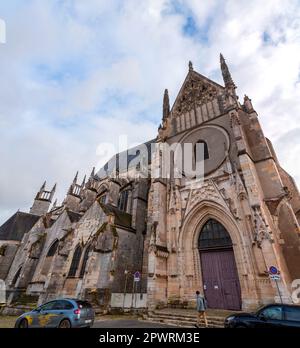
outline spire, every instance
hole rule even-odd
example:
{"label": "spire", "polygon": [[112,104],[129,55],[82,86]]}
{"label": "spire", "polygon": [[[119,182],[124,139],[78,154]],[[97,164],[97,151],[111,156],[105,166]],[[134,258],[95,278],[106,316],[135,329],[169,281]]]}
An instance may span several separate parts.
{"label": "spire", "polygon": [[55,183],[53,187],[51,192],[55,192],[56,190],[56,188],[57,184]]}
{"label": "spire", "polygon": [[72,183],[69,188],[68,193],[70,195],[72,195],[79,196],[82,188],[85,182],[86,177],[84,177],[84,179],[81,185],[77,183],[78,179],[78,175],[79,173],[78,170],[74,178]]}
{"label": "spire", "polygon": [[77,183],[78,175],[79,171],[78,173],[78,170],[74,178],[73,183],[76,184]]}
{"label": "spire", "polygon": [[52,189],[50,195],[50,201],[52,201],[54,194],[55,193],[57,184],[55,182],[55,184]]}
{"label": "spire", "polygon": [[34,215],[41,216],[47,213],[48,210],[51,203],[52,197],[53,199],[54,191],[50,191],[46,190],[46,181],[45,181],[36,195],[32,206],[29,212]]}
{"label": "spire", "polygon": [[191,61],[189,61],[189,71],[193,71],[193,65]]}
{"label": "spire", "polygon": [[244,97],[244,107],[245,111],[250,113],[254,111],[254,110],[251,99],[246,95]]}
{"label": "spire", "polygon": [[220,62],[223,79],[224,81],[225,87],[236,88],[236,87],[231,76],[229,69],[222,54],[220,54]]}
{"label": "spire", "polygon": [[94,166],[90,175],[90,178],[94,178],[95,174],[95,168]]}
{"label": "spire", "polygon": [[39,199],[42,195],[45,190],[46,186],[46,181],[45,181],[40,188],[40,189],[37,193],[35,199]]}
{"label": "spire", "polygon": [[41,192],[45,190],[46,184],[46,180],[41,187],[39,192]]}
{"label": "spire", "polygon": [[165,89],[164,93],[163,104],[163,120],[164,120],[169,116],[170,110],[169,97],[168,93],[168,89]]}
{"label": "spire", "polygon": [[84,187],[86,179],[86,175],[85,175],[81,185],[82,189]]}

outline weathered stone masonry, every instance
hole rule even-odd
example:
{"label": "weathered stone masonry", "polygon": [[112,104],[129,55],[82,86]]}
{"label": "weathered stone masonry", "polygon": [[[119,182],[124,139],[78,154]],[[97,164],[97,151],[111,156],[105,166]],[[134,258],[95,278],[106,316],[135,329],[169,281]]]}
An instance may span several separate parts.
{"label": "weathered stone masonry", "polygon": [[[136,159],[139,155],[129,157],[125,173],[117,169],[117,176],[111,178],[108,165],[79,183],[76,175],[63,202],[51,205],[57,186],[48,191],[44,182],[29,213],[18,212],[0,227],[0,278],[7,281],[9,303],[24,295],[35,297],[40,303],[59,296],[86,298],[105,310],[110,306],[121,306],[123,293],[132,294],[132,272],[141,271],[142,279],[135,290],[139,294],[139,306],[151,308],[176,304],[184,306],[194,305],[194,292],[199,289],[204,292],[211,308],[247,309],[278,300],[277,290],[266,272],[272,264],[281,270],[280,290],[284,301],[291,302],[291,282],[300,277],[300,196],[294,181],[280,166],[271,142],[265,138],[251,100],[246,95],[242,105],[236,94],[236,87],[224,59],[221,55],[221,68],[224,86],[218,84],[196,72],[190,62],[188,73],[171,109],[167,89],[164,94],[162,123],[159,128],[157,138],[145,143],[150,153],[151,144],[178,144],[191,143],[194,147],[199,142],[205,146],[204,182],[186,177],[165,179],[161,177],[135,178],[128,174],[140,170],[130,159]],[[152,151],[148,164],[160,171],[161,151]]]}

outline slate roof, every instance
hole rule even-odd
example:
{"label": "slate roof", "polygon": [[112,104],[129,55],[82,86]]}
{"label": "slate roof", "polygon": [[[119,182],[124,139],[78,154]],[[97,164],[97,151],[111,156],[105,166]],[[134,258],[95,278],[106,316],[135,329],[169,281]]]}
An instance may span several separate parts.
{"label": "slate roof", "polygon": [[[121,171],[124,169],[128,170],[129,168],[133,167],[137,164],[131,161],[139,156],[140,152],[141,146],[146,145],[148,153],[148,164],[151,164],[152,155],[151,152],[151,145],[156,143],[156,138],[151,140],[137,146],[119,153],[115,155],[97,172],[96,177],[100,179],[107,177],[113,170],[116,166],[116,169],[118,172],[121,166]],[[124,161],[127,161],[126,166],[124,162]]]}
{"label": "slate roof", "polygon": [[8,240],[21,241],[25,233],[26,233],[31,230],[35,223],[39,220],[40,216],[38,216],[31,214],[17,211],[13,216],[12,216],[1,226],[0,227],[0,240]]}

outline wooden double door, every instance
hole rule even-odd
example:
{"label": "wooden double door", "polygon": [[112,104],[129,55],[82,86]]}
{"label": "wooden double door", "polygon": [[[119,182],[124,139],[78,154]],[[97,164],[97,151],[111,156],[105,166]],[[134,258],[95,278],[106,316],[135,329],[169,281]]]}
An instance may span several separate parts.
{"label": "wooden double door", "polygon": [[203,281],[204,294],[206,298],[209,308],[235,310],[241,310],[241,293],[239,280],[235,260],[233,249],[229,247],[229,249],[218,250],[200,251],[201,264]]}

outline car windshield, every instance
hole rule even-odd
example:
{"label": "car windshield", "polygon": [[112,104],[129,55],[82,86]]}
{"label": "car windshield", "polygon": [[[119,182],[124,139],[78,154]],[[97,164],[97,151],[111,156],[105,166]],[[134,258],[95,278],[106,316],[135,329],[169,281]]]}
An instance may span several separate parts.
{"label": "car windshield", "polygon": [[263,305],[261,306],[254,312],[251,313],[258,315],[261,311],[262,310],[267,306]]}

